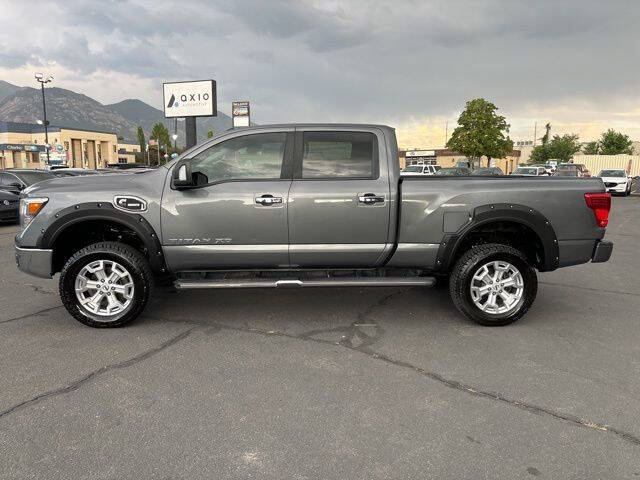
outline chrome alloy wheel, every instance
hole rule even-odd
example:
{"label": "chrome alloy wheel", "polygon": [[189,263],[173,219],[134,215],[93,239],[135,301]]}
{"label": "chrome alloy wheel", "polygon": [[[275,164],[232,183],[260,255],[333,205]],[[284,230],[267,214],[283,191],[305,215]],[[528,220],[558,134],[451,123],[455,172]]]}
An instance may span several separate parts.
{"label": "chrome alloy wheel", "polygon": [[480,267],[473,276],[470,286],[470,292],[472,300],[476,307],[482,311],[489,314],[504,314],[516,308],[522,298],[524,289],[524,283],[523,278],[519,270],[513,265],[505,261],[498,260],[490,262]]}
{"label": "chrome alloy wheel", "polygon": [[75,291],[78,300],[83,307],[93,314],[100,316],[111,316],[122,312],[130,306],[134,293],[134,284],[132,275],[119,263],[109,260],[96,260],[84,266],[78,274],[75,281]]}

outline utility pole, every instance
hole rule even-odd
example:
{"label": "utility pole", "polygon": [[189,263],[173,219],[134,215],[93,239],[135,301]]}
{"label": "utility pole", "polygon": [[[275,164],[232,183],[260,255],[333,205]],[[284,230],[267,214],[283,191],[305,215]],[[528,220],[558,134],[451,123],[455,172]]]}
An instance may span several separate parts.
{"label": "utility pole", "polygon": [[43,121],[45,132],[45,140],[46,162],[48,166],[50,163],[50,147],[48,139],[48,124],[46,112],[46,106],[45,97],[44,84],[53,81],[53,75],[46,75],[42,73],[35,73],[35,79],[41,84],[43,111],[44,116]]}
{"label": "utility pole", "polygon": [[445,139],[444,146],[446,149],[446,146],[448,138],[448,119],[445,123]]}
{"label": "utility pole", "polygon": [[536,146],[537,128],[537,122],[538,121],[534,122],[534,133],[533,144],[534,148]]}

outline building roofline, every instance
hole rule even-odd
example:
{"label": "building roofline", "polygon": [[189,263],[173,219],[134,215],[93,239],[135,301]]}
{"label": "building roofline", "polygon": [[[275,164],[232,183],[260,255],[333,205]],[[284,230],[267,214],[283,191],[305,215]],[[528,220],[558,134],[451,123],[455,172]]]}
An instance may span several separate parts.
{"label": "building roofline", "polygon": [[[0,133],[28,133],[32,134],[39,133],[44,133],[44,125],[24,122],[0,121]],[[48,132],[59,132],[62,130],[72,130],[84,132],[110,134],[118,136],[117,132],[97,130],[77,127],[61,125],[48,125]]]}

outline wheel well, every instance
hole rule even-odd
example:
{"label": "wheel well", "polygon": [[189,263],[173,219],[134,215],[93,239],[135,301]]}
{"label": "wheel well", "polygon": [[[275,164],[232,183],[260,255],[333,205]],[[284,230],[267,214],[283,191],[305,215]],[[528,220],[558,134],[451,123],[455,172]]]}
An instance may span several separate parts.
{"label": "wheel well", "polygon": [[467,232],[456,248],[455,254],[451,261],[452,266],[466,252],[470,249],[481,244],[494,243],[505,244],[517,249],[524,253],[527,258],[536,268],[540,269],[544,265],[545,257],[544,245],[539,235],[530,227],[521,223],[510,221],[495,221],[480,225]]}
{"label": "wheel well", "polygon": [[70,257],[79,250],[91,244],[103,241],[117,241],[131,246],[142,253],[148,259],[148,251],[141,237],[132,229],[121,223],[115,221],[100,219],[102,220],[87,220],[72,224],[62,231],[56,238],[51,248],[53,249],[53,273],[59,272]]}

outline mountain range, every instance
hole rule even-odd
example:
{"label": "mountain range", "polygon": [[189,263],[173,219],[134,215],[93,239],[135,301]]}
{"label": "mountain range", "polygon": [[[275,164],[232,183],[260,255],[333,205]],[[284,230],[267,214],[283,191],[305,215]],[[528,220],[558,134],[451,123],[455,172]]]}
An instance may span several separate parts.
{"label": "mountain range", "polygon": [[[147,140],[155,122],[165,123],[171,135],[174,131],[174,120],[165,118],[163,112],[137,99],[128,99],[112,104],[103,104],[85,95],[69,90],[55,87],[45,89],[47,116],[50,125],[65,127],[113,132],[127,142],[137,143],[137,127],[142,126]],[[5,121],[35,123],[37,119],[42,119],[42,98],[40,89],[22,87],[0,80],[0,120]],[[198,118],[197,123],[198,142],[204,140],[209,130],[219,133],[232,127],[232,118],[218,110],[216,117]],[[178,144],[185,144],[185,121],[177,121]]]}

